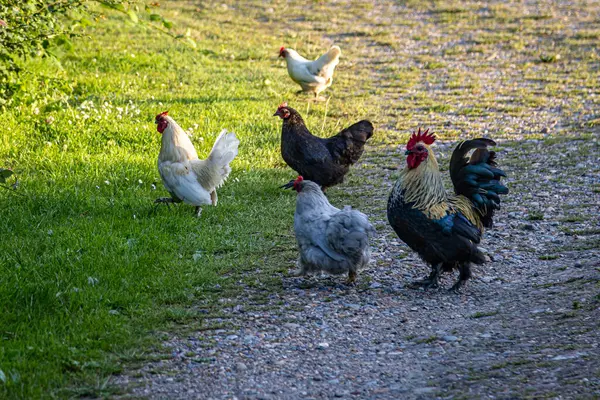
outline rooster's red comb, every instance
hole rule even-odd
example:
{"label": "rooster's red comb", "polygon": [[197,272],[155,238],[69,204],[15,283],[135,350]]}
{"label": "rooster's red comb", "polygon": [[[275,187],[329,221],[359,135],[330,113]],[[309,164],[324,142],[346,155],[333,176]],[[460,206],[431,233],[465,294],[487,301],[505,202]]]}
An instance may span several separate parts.
{"label": "rooster's red comb", "polygon": [[305,179],[301,176],[298,176],[294,182],[295,183],[299,183],[303,181]]}
{"label": "rooster's red comb", "polygon": [[287,102],[283,102],[278,106],[278,110],[283,108],[287,108],[288,106]]}
{"label": "rooster's red comb", "polygon": [[281,49],[280,50],[279,49],[280,53],[285,50],[285,47],[283,46],[279,48]]}
{"label": "rooster's red comb", "polygon": [[412,150],[415,145],[419,142],[424,142],[427,146],[433,144],[436,138],[433,133],[429,133],[429,128],[422,133],[421,128],[419,128],[417,132],[413,132],[406,146],[407,150]]}
{"label": "rooster's red comb", "polygon": [[156,116],[156,119],[159,119],[160,117],[164,117],[168,115],[168,111],[164,111],[162,112]]}

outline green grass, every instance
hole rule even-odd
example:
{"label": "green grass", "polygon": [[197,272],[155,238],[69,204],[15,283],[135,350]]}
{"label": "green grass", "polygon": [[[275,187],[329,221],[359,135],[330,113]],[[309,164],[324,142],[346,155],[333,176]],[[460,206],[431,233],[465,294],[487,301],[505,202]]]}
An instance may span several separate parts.
{"label": "green grass", "polygon": [[[90,39],[76,42],[76,50],[62,57],[63,72],[51,62],[34,61],[29,66],[44,74],[63,76],[74,82],[76,94],[68,98],[56,96],[49,103],[35,98],[3,115],[4,128],[0,141],[0,165],[13,168],[20,180],[18,193],[0,192],[2,240],[0,244],[0,377],[0,397],[32,398],[50,394],[56,396],[87,393],[108,394],[107,377],[120,370],[120,362],[145,357],[144,350],[157,341],[147,334],[178,323],[199,321],[201,316],[185,310],[214,287],[224,274],[272,266],[294,257],[291,252],[270,256],[272,252],[295,248],[291,229],[295,196],[277,187],[294,176],[279,156],[280,121],[271,115],[284,99],[303,113],[315,133],[330,134],[338,124],[346,124],[350,117],[327,118],[325,103],[308,107],[303,97],[299,97],[276,53],[284,38],[257,30],[241,17],[232,28],[229,14],[218,9],[195,12],[192,6],[180,2],[163,11],[182,29],[191,26],[200,45],[198,49],[126,22],[117,14],[89,29]],[[242,142],[229,180],[219,192],[219,207],[205,207],[200,221],[192,217],[193,206],[155,207],[152,200],[165,194],[155,165],[161,139],[152,120],[156,114],[166,109],[186,129],[193,128],[193,141],[199,153],[205,157],[221,129],[234,130]],[[358,101],[335,109],[347,115],[363,115],[365,111]],[[249,38],[240,42],[238,34]],[[188,13],[176,12],[182,6]]]}
{"label": "green grass", "polygon": [[[74,50],[61,56],[62,67],[49,60],[33,60],[27,67],[48,77],[61,77],[74,88],[71,97],[51,92],[51,86],[25,81],[31,94],[22,105],[5,110],[0,138],[0,167],[11,167],[21,180],[17,193],[1,190],[0,249],[0,398],[26,398],[110,395],[115,390],[108,379],[115,373],[159,354],[160,332],[178,329],[217,329],[203,325],[204,315],[190,306],[224,296],[241,279],[249,285],[259,279],[272,290],[278,290],[278,273],[285,273],[295,256],[295,243],[291,229],[295,196],[276,187],[295,176],[279,156],[280,120],[271,116],[280,102],[287,101],[301,112],[313,133],[327,137],[357,119],[370,118],[377,126],[372,144],[397,148],[417,125],[429,125],[442,141],[485,135],[514,139],[525,133],[539,134],[540,128],[556,117],[547,105],[561,103],[560,125],[583,137],[593,137],[596,117],[585,112],[598,104],[597,57],[593,52],[598,30],[560,33],[561,18],[523,12],[522,6],[465,4],[459,8],[443,3],[407,2],[404,14],[392,15],[378,9],[376,4],[342,3],[336,8],[325,2],[290,3],[162,1],[160,13],[173,22],[177,34],[189,28],[198,48],[128,22],[127,18],[114,14],[88,28],[89,38],[76,41]],[[156,114],[167,109],[184,129],[192,128],[192,140],[201,156],[205,156],[222,128],[236,132],[242,142],[229,180],[219,192],[219,207],[205,207],[200,221],[192,217],[193,206],[154,207],[153,199],[166,195],[155,165],[161,139],[153,123]],[[316,57],[332,42],[341,45],[343,53],[327,103],[308,103],[288,77],[283,61],[276,56],[281,45],[293,47],[309,58]],[[331,191],[332,203],[364,204],[356,193],[347,194],[342,186]],[[359,172],[353,171],[346,185],[360,186]],[[561,54],[552,62],[540,62],[540,54]],[[526,123],[537,109],[547,111],[530,125]],[[435,25],[435,36],[428,33],[421,21]],[[594,91],[596,100],[581,94]],[[559,136],[546,141],[570,140]]]}

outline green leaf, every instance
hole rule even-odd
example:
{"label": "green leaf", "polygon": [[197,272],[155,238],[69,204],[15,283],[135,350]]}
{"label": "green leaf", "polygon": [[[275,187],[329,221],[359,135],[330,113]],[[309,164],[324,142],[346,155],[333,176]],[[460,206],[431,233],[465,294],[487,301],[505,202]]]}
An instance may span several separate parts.
{"label": "green leaf", "polygon": [[132,10],[128,10],[127,13],[132,22],[133,22],[137,24],[139,21],[136,13]]}
{"label": "green leaf", "polygon": [[196,42],[195,41],[195,40],[190,37],[187,37],[185,38],[190,45],[194,48],[198,47],[197,46]]}
{"label": "green leaf", "polygon": [[149,17],[151,21],[158,21],[162,20],[162,17],[160,15],[156,14],[151,14]]}
{"label": "green leaf", "polygon": [[171,29],[173,26],[172,22],[169,21],[165,19],[163,21],[163,26],[168,29]]}
{"label": "green leaf", "polygon": [[114,9],[123,12],[125,12],[125,8],[124,8],[123,4],[107,2],[105,1],[100,1],[100,4],[105,7],[110,9]]}
{"label": "green leaf", "polygon": [[[12,170],[0,168],[0,183],[5,183],[7,178],[11,177],[14,174]],[[2,380],[2,378],[3,374],[1,370],[0,371],[0,380]]]}

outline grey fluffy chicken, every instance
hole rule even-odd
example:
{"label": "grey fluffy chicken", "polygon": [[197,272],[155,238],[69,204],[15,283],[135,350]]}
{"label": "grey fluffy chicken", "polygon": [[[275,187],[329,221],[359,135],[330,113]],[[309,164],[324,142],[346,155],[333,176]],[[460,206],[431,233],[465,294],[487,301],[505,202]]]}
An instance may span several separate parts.
{"label": "grey fluffy chicken", "polygon": [[324,271],[331,274],[348,274],[347,284],[355,281],[358,270],[368,264],[370,257],[369,238],[374,232],[374,228],[369,222],[366,215],[348,206],[341,210],[331,205],[317,183],[299,177],[293,183],[293,188],[298,192],[294,220],[294,226],[299,252],[297,275],[305,275],[312,272]]}

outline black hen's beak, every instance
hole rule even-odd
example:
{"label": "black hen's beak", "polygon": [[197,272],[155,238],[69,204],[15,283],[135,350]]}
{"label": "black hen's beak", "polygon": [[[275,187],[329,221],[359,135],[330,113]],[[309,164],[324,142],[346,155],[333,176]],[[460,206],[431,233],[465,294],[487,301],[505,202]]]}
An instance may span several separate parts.
{"label": "black hen's beak", "polygon": [[289,189],[294,187],[294,180],[290,180],[289,182],[279,187],[279,188],[288,189]]}

